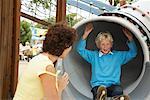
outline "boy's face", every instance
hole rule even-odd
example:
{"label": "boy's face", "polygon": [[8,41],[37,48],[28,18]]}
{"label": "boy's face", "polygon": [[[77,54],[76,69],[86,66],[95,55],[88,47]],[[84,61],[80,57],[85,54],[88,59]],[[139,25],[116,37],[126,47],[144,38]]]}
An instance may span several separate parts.
{"label": "boy's face", "polygon": [[106,54],[110,52],[112,47],[112,42],[109,40],[102,40],[99,45],[100,49],[100,51],[104,54]]}

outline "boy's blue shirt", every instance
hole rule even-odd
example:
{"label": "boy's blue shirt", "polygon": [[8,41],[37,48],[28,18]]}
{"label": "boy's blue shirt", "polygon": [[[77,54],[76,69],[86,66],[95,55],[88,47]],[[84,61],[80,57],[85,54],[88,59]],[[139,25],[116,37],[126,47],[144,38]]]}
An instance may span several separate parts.
{"label": "boy's blue shirt", "polygon": [[76,47],[78,53],[88,62],[92,65],[92,75],[90,83],[91,83],[92,88],[96,86],[103,85],[107,87],[111,86],[113,84],[120,84],[121,68],[122,65],[126,63],[130,60],[136,56],[137,52],[137,50],[135,42],[133,41],[128,42],[127,44],[129,48],[129,51],[117,51],[113,50],[113,51],[105,55],[104,55],[98,51],[97,50],[93,51],[89,50],[86,49],[86,40],[80,39],[79,44],[78,42],[77,49]]}

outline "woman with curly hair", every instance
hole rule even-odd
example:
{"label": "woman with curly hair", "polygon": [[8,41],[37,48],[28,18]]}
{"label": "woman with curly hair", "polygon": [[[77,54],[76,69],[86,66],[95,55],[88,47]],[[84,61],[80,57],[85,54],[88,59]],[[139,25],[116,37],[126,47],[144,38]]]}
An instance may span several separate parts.
{"label": "woman with curly hair", "polygon": [[56,24],[49,29],[46,35],[46,37],[43,43],[43,52],[33,58],[29,63],[26,70],[24,72],[19,80],[14,98],[12,99],[15,100],[61,100],[61,96],[62,92],[65,88],[67,85],[69,81],[68,80],[69,78],[67,73],[66,73],[61,77],[59,79],[55,78],[57,77],[56,72],[54,65],[54,61],[55,63],[59,57],[60,58],[64,59],[68,54],[72,48],[72,46],[77,37],[77,35],[76,31],[72,28],[70,28],[62,24]]}

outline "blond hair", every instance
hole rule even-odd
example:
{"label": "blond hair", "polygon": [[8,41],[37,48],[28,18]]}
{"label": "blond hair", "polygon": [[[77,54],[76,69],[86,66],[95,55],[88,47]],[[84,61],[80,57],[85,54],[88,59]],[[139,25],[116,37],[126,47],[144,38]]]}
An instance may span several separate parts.
{"label": "blond hair", "polygon": [[95,40],[95,42],[97,46],[98,47],[99,47],[99,43],[103,40],[108,40],[112,43],[113,43],[113,39],[112,35],[108,32],[100,32],[97,36]]}

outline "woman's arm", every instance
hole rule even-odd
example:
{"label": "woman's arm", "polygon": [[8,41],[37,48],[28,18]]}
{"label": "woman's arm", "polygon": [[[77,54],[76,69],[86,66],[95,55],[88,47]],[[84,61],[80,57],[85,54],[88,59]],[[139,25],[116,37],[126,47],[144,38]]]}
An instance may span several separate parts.
{"label": "woman's arm", "polygon": [[69,77],[67,73],[65,72],[63,76],[58,78],[57,82],[58,80],[58,93],[60,97],[62,93],[64,89],[65,89],[69,82]]}
{"label": "woman's arm", "polygon": [[[44,98],[47,100],[60,100],[60,96],[58,94],[56,87],[56,76],[53,76],[46,73],[43,74],[39,76],[41,80],[43,87],[45,96],[44,94]],[[56,73],[54,68],[51,66],[47,66],[46,69],[48,72],[55,74]]]}
{"label": "woman's arm", "polygon": [[[43,74],[42,74],[39,76],[41,80],[43,87],[46,100],[61,100],[61,96],[62,92],[67,85],[68,83],[68,78],[69,80],[68,75],[68,74],[63,75],[62,78],[59,79],[58,84],[58,89],[57,91],[56,84],[57,86],[56,81],[56,76],[51,75],[46,73],[45,73]],[[51,66],[47,66],[46,69],[46,71],[54,74],[56,73],[55,70],[55,68]]]}

